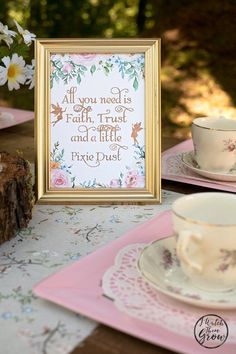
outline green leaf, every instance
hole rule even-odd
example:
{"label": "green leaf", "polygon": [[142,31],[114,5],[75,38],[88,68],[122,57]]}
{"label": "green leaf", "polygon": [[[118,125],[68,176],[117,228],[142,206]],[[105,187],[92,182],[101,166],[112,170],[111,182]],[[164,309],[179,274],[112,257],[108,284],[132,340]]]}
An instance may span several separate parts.
{"label": "green leaf", "polygon": [[92,65],[90,69],[91,74],[93,74],[96,70],[96,66],[94,65]]}
{"label": "green leaf", "polygon": [[84,65],[80,65],[80,69],[84,71],[87,71],[87,69]]}
{"label": "green leaf", "polygon": [[113,66],[113,64],[108,61],[106,61],[106,66],[110,68],[114,67]]}
{"label": "green leaf", "polygon": [[133,82],[133,87],[135,91],[137,90],[139,85],[138,82],[137,78],[135,77],[134,81]]}
{"label": "green leaf", "polygon": [[128,74],[131,74],[133,71],[134,70],[132,66],[131,68],[130,68],[125,71],[127,75]]}
{"label": "green leaf", "polygon": [[110,74],[109,73],[109,69],[105,66],[104,65],[104,70],[106,75]]}
{"label": "green leaf", "polygon": [[54,63],[54,65],[60,69],[61,67],[62,69],[62,64],[60,60],[56,60]]}
{"label": "green leaf", "polygon": [[81,82],[81,77],[78,73],[77,79],[77,83],[80,84]]}
{"label": "green leaf", "polygon": [[129,81],[135,77],[136,77],[135,73],[134,73],[130,75],[129,76]]}
{"label": "green leaf", "polygon": [[64,79],[65,76],[62,71],[58,70],[57,73],[58,76],[62,79]]}

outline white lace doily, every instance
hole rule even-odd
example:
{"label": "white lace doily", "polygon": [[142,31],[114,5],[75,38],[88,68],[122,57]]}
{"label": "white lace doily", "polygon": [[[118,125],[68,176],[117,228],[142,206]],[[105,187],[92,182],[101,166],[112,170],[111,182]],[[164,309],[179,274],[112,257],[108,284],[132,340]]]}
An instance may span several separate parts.
{"label": "white lace doily", "polygon": [[[115,260],[115,264],[107,270],[103,277],[102,286],[104,294],[113,300],[116,307],[121,311],[133,317],[158,325],[176,333],[186,336],[192,337],[195,323],[202,316],[212,312],[212,310],[203,309],[188,305],[170,298],[160,293],[147,282],[139,273],[137,267],[137,261],[141,251],[146,244],[144,243],[131,244],[120,250]],[[224,311],[215,312],[216,315],[222,316],[227,323],[230,329],[230,335],[227,342],[236,342],[236,322],[235,313]]]}
{"label": "white lace doily", "polygon": [[166,175],[175,175],[194,178],[194,177],[198,177],[182,163],[181,158],[181,154],[170,154],[172,155],[167,155],[163,157],[162,168],[162,173]]}
{"label": "white lace doily", "polygon": [[236,183],[234,182],[230,182],[214,180],[209,180],[209,178],[201,176],[196,173],[192,171],[186,166],[183,164],[182,159],[182,152],[181,154],[177,153],[172,154],[164,155],[162,159],[162,175],[165,176],[173,176],[182,177],[186,179],[195,180],[197,180],[210,183],[223,185],[225,186],[236,187]]}

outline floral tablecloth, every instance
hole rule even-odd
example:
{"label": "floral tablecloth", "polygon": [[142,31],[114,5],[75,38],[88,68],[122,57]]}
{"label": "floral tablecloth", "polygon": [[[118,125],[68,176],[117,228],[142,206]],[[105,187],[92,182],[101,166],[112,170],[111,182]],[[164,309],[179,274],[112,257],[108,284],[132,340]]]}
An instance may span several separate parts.
{"label": "floral tablecloth", "polygon": [[12,240],[0,246],[0,352],[7,354],[67,354],[86,337],[90,334],[97,325],[97,323],[53,304],[40,299],[32,294],[32,288],[34,284],[70,263],[83,257],[115,239],[133,227],[151,218],[158,213],[168,209],[179,194],[171,192],[163,191],[163,205],[130,206],[67,206],[35,205],[33,212],[33,217],[27,229],[23,230]]}

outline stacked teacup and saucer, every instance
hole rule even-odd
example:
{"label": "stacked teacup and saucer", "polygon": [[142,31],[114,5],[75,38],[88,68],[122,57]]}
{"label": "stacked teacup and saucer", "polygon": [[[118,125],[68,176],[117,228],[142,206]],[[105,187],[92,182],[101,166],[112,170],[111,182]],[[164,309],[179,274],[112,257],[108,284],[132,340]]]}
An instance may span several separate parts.
{"label": "stacked teacup and saucer", "polygon": [[[188,195],[179,198],[172,205],[171,213],[172,217],[173,235],[169,237],[157,240],[145,247],[141,253],[138,263],[139,270],[143,277],[161,292],[174,298],[190,304],[208,308],[223,309],[236,309],[236,194],[217,192],[207,192]],[[194,151],[183,153],[182,158],[184,164],[195,172],[208,178],[225,181],[236,181],[236,120],[219,117],[202,117],[194,120],[192,126],[192,135],[194,147]]]}
{"label": "stacked teacup and saucer", "polygon": [[223,309],[236,309],[236,194],[213,192],[207,192],[188,195],[179,198],[173,203],[171,212],[172,216],[173,236],[157,240],[145,247],[141,253],[138,263],[139,270],[143,277],[161,292],[174,298],[190,304],[208,308]]}

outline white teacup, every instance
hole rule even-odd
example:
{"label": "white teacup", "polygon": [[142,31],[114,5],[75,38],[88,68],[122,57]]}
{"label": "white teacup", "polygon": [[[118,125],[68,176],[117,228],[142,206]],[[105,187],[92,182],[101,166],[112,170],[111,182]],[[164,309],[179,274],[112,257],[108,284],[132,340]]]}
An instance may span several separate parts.
{"label": "white teacup", "polygon": [[176,243],[177,249],[177,257],[179,258],[182,270],[192,281],[197,287],[211,291],[223,291],[231,289],[236,286],[236,195],[225,193],[220,193],[210,192],[208,193],[200,193],[184,196],[175,201],[172,206],[172,212],[173,228],[177,235],[177,239]]}
{"label": "white teacup", "polygon": [[192,135],[194,146],[196,161],[201,169],[213,172],[227,173],[235,166],[236,162],[236,119],[228,119],[221,117],[201,117],[193,120],[192,127]]}

